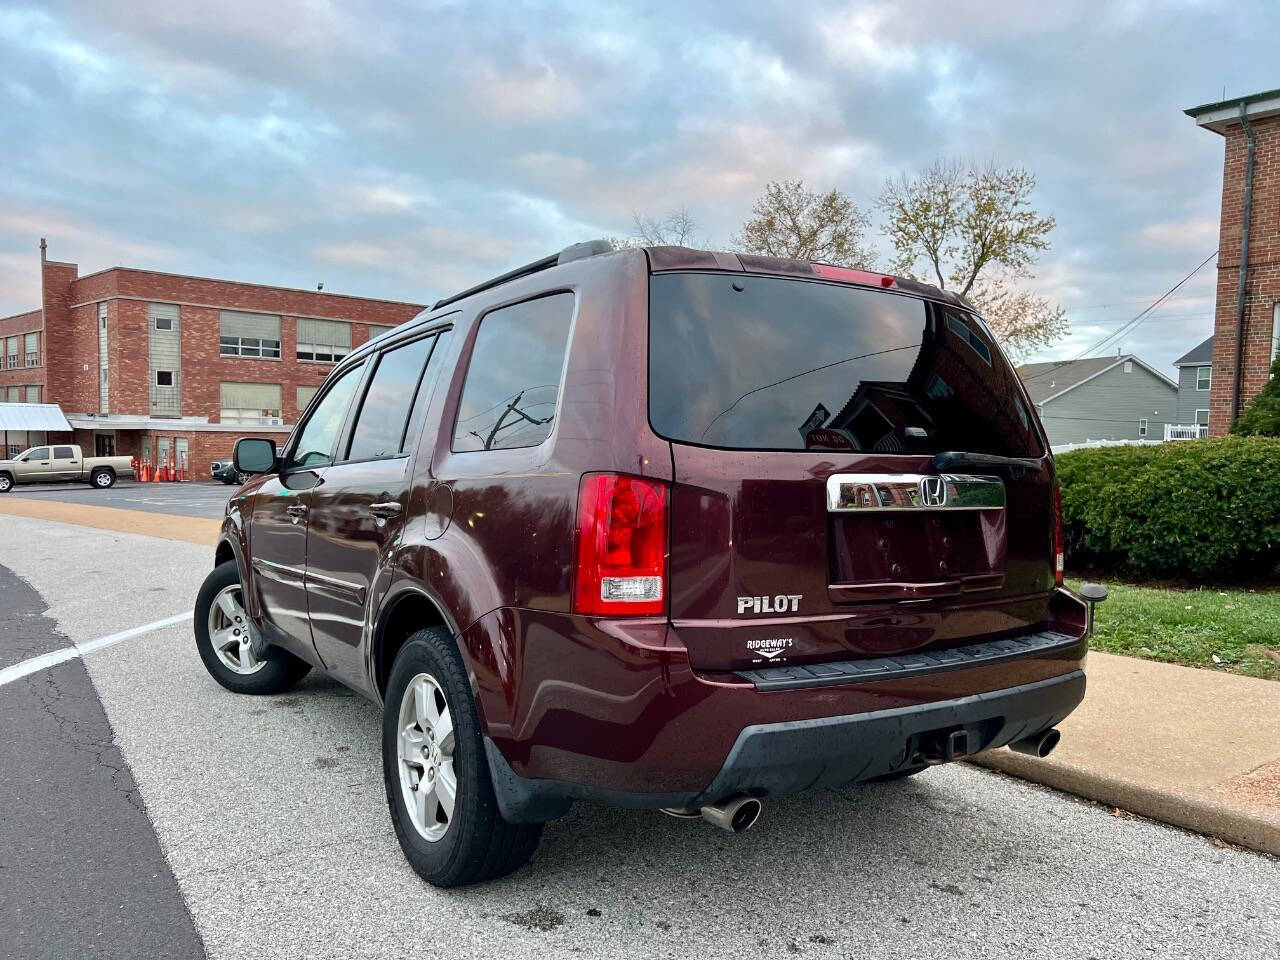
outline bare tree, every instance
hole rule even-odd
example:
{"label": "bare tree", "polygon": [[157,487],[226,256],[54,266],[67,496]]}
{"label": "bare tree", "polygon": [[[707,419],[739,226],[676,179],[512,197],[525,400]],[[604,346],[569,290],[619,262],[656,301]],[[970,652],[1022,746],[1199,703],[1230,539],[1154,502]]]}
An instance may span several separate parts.
{"label": "bare tree", "polygon": [[891,268],[896,273],[934,282],[970,300],[1008,349],[1015,355],[1053,342],[1066,334],[1068,326],[1063,309],[1022,288],[1024,282],[1033,278],[1031,268],[1049,245],[1048,236],[1057,222],[1053,216],[1042,216],[1029,204],[1036,182],[1034,175],[1020,167],[974,166],[940,159],[916,176],[903,175],[888,180],[876,205],[886,214],[885,231],[896,252]]}
{"label": "bare tree", "polygon": [[610,237],[609,242],[617,249],[664,245],[687,246],[695,244],[700,228],[688,209],[683,206],[671,211],[662,217],[655,217],[637,212],[633,212],[633,233],[625,238]]}
{"label": "bare tree", "polygon": [[834,188],[823,194],[808,190],[800,180],[786,180],[767,183],[764,194],[754,204],[751,215],[733,241],[741,252],[785,258],[825,262],[845,266],[869,268],[876,260],[874,249],[864,239],[871,220],[847,195]]}

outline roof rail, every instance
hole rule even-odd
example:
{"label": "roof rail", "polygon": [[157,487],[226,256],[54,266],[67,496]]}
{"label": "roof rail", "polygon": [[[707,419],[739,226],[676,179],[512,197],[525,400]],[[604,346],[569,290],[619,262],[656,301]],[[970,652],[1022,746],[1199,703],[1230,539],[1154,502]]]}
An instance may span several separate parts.
{"label": "roof rail", "polygon": [[514,269],[434,303],[432,311],[472,295],[522,277],[528,276],[557,265],[613,251],[613,246],[607,240],[599,239],[570,245],[558,252]]}

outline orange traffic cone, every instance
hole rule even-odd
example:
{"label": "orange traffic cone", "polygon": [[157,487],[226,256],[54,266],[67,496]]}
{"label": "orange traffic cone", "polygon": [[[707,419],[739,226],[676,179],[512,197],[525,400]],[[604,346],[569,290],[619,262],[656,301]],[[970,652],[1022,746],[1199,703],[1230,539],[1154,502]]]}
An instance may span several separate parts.
{"label": "orange traffic cone", "polygon": [[139,482],[149,482],[150,478],[150,467],[149,458],[143,458],[141,462],[140,471],[138,478]]}

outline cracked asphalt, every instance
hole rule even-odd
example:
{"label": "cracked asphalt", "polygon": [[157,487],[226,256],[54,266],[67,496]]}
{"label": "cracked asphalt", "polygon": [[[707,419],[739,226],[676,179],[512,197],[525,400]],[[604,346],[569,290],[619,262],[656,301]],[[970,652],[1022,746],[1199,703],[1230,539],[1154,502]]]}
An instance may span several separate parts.
{"label": "cracked asphalt", "polygon": [[[509,878],[486,886],[445,892],[421,884],[400,854],[387,817],[378,756],[379,710],[332,681],[314,674],[286,696],[237,698],[207,678],[184,623],[88,655],[85,663],[125,768],[98,775],[118,794],[113,778],[130,772],[166,864],[210,958],[376,958],[432,953],[460,958],[663,957],[756,957],[793,954],[813,957],[1276,958],[1280,941],[1280,862],[963,764],[939,768],[909,781],[807,794],[767,803],[759,828],[736,837],[659,815],[581,805],[547,829],[532,862]],[[79,642],[172,615],[188,608],[212,560],[207,547],[13,517],[7,522],[0,560],[35,588],[60,634]],[[5,899],[30,888],[26,909],[59,921],[69,908],[51,877],[96,865],[109,856],[111,837],[69,826],[75,853],[45,851],[0,869]],[[25,753],[56,749],[41,741],[58,735],[57,724],[5,748],[21,779],[46,769]],[[41,700],[18,683],[0,688],[4,719],[42,712]],[[12,912],[0,912],[0,957],[8,948]],[[6,802],[6,845],[15,841]]]}

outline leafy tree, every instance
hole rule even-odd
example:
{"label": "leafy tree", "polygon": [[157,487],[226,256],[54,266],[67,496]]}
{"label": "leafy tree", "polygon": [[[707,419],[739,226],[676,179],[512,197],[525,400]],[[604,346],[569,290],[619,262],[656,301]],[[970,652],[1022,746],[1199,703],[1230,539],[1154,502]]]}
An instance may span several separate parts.
{"label": "leafy tree", "polygon": [[1020,167],[971,166],[940,159],[916,176],[905,175],[887,180],[877,205],[886,215],[885,231],[896,252],[890,269],[899,274],[933,282],[970,300],[1008,349],[1015,354],[1052,343],[1068,332],[1064,309],[1018,287],[1020,282],[1032,278],[1031,268],[1049,245],[1048,236],[1056,222],[1053,216],[1041,216],[1029,203],[1036,181],[1034,175]]}
{"label": "leafy tree", "polygon": [[1255,436],[1280,437],[1280,356],[1270,368],[1271,379],[1253,399],[1232,426],[1231,432],[1238,435]]}
{"label": "leafy tree", "polygon": [[732,241],[741,252],[785,258],[823,262],[845,266],[868,268],[875,263],[875,253],[864,237],[871,220],[844,193],[834,188],[823,194],[808,190],[800,180],[767,183],[764,193],[753,206],[752,214]]}

